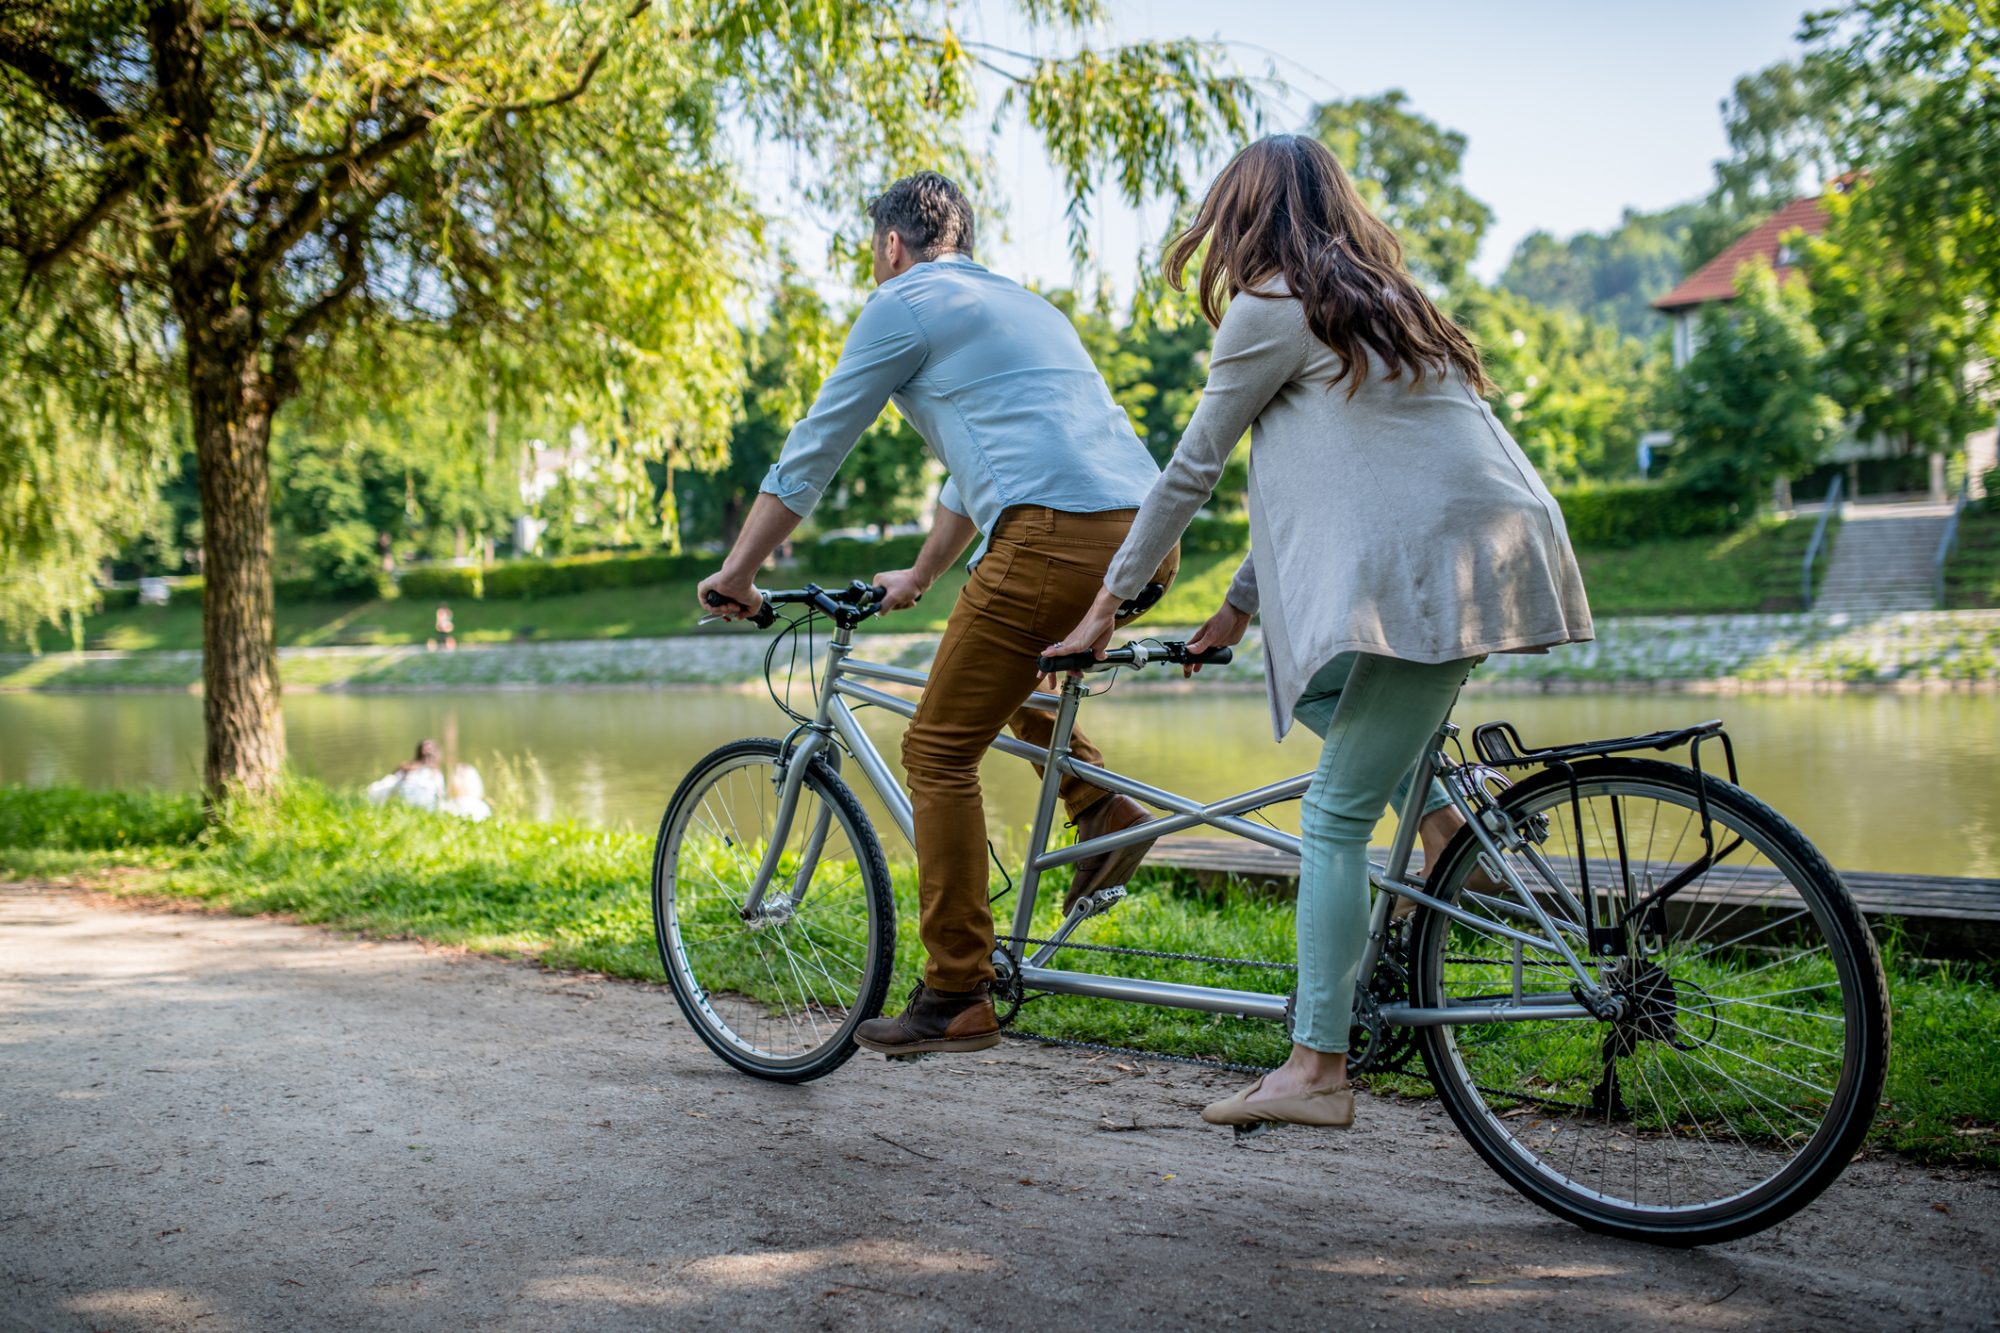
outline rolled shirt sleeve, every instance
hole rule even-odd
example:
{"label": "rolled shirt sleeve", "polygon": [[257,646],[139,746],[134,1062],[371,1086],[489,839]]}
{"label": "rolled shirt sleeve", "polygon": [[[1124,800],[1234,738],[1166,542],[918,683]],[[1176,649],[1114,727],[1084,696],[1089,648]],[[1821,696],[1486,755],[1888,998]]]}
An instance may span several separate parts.
{"label": "rolled shirt sleeve", "polygon": [[1173,456],[1149,492],[1105,578],[1104,586],[1119,598],[1135,598],[1202,505],[1209,500],[1234,447],[1272,398],[1303,367],[1310,337],[1296,302],[1268,300],[1244,292],[1233,299],[1215,334],[1207,382],[1200,401]]}
{"label": "rolled shirt sleeve", "polygon": [[878,291],[864,306],[849,333],[836,366],[827,377],[806,416],[795,425],[760,487],[802,518],[811,513],[861,434],[875,421],[890,398],[920,370],[929,349],[922,329],[903,300],[892,292]]}

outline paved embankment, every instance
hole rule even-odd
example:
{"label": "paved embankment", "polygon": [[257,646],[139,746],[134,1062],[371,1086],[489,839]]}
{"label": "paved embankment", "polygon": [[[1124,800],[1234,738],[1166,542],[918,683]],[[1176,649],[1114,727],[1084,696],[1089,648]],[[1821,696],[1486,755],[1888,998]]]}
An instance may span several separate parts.
{"label": "paved embankment", "polygon": [[1812,1208],[1771,1233],[1695,1253],[1658,1250],[1584,1234],[1533,1209],[1488,1173],[1436,1106],[1365,1098],[1354,1132],[1289,1131],[1243,1146],[1196,1121],[1195,1108],[1234,1081],[1183,1068],[1019,1046],[906,1066],[859,1058],[828,1079],[793,1089],[731,1075],[688,1034],[664,991],[401,945],[363,943],[273,921],[115,909],[66,892],[0,887],[0,1327],[36,1329],[908,1327],[1086,1329],[1408,1327],[1718,1329],[1989,1327],[2000,1302],[2000,1178],[1864,1159]]}
{"label": "paved embankment", "polygon": [[[2000,687],[2000,611],[1902,613],[1871,618],[1824,615],[1640,617],[1600,621],[1597,641],[1538,655],[1496,655],[1475,678],[1475,687],[1574,689],[1638,687],[1767,689]],[[282,649],[281,673],[288,689],[394,690],[740,684],[759,680],[769,636],[737,631],[667,638],[466,646],[454,652],[364,647]],[[188,651],[0,656],[0,689],[190,689],[200,681],[200,654]],[[862,639],[868,657],[918,667],[927,664],[937,642],[932,634],[876,634]],[[1261,637],[1253,629],[1232,667],[1212,674],[1213,683],[1261,688]],[[1132,673],[1135,685],[1166,685],[1179,680],[1174,672]],[[1185,637],[1190,630],[1153,627],[1161,637]],[[779,654],[780,665],[791,658],[789,643]]]}

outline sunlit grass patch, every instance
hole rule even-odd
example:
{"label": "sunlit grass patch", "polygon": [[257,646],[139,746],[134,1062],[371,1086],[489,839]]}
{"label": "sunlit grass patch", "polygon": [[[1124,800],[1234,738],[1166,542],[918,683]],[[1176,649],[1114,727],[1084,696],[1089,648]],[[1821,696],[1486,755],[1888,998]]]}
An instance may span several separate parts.
{"label": "sunlit grass patch", "polygon": [[[204,832],[198,800],[182,795],[0,787],[0,869],[13,876],[59,879],[114,865],[147,864],[156,874],[93,878],[93,887],[137,894],[168,894],[239,913],[269,912],[387,937],[409,937],[623,977],[661,980],[649,905],[652,833],[502,818],[476,825],[400,807],[377,808],[311,783],[297,783],[269,807],[234,807],[218,826]],[[1905,957],[1893,936],[1885,945],[1895,1024],[1887,1094],[1871,1140],[1926,1161],[2000,1164],[2000,1063],[1991,1058],[2000,1009],[1991,967],[1933,964]],[[1122,905],[1078,934],[1080,942],[1285,963],[1293,958],[1291,904],[1232,890],[1213,895],[1187,892],[1169,875],[1146,875]],[[1277,1024],[1069,997],[1034,999],[1017,1019],[1019,1028],[1050,1035],[1263,1065],[1282,1059],[1288,1043]],[[1285,993],[1293,984],[1289,972],[1070,951],[1057,956],[1061,967]],[[899,921],[892,1011],[920,973],[913,865],[891,865]],[[1055,928],[1067,871],[1047,876],[1033,929],[1043,937]],[[1377,1091],[1429,1092],[1419,1077],[1376,1079]],[[993,904],[1001,931],[1011,929],[1010,893]],[[1557,1039],[1575,1041],[1579,1026],[1548,1024]],[[1561,1077],[1580,1084],[1591,1062],[1582,1059]],[[1715,1106],[1713,1114],[1746,1118],[1746,1108]]]}

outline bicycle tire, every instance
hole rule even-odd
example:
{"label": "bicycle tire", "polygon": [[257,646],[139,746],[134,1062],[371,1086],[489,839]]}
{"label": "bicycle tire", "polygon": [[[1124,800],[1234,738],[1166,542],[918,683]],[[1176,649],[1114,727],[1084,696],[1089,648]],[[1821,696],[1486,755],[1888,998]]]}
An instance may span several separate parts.
{"label": "bicycle tire", "polygon": [[[682,871],[697,864],[687,836],[699,813],[715,821],[719,783],[732,775],[753,770],[763,782],[774,776],[784,746],[773,738],[751,738],[721,746],[703,758],[685,776],[663,815],[656,844],[651,893],[658,956],[682,1013],[704,1044],[737,1070],[772,1082],[801,1083],[830,1074],[854,1054],[853,1030],[880,1011],[893,971],[896,919],[889,870],[878,838],[859,800],[831,766],[816,758],[804,778],[800,804],[787,840],[795,838],[801,825],[820,819],[839,824],[852,857],[853,892],[839,899],[846,927],[857,913],[864,919],[861,934],[837,936],[857,946],[853,992],[833,1013],[808,973],[816,968],[830,990],[841,984],[831,969],[847,974],[842,962],[828,963],[834,936],[814,937],[800,915],[773,922],[749,923],[730,911],[729,882],[746,882],[760,850],[735,829],[739,843],[721,874],[703,866],[713,893]],[[761,1032],[792,1030],[812,1040],[801,1049],[780,1054],[738,1028],[755,1021]],[[747,987],[732,986],[727,955],[733,950],[757,954],[770,984],[754,977]],[[817,910],[833,890],[819,887],[817,860],[808,898]],[[718,933],[707,939],[691,939],[687,926],[705,914],[702,924]],[[787,966],[774,968],[765,940],[774,941]],[[796,1004],[784,991],[788,975],[798,993]],[[719,802],[733,825],[736,816],[726,797]],[[800,950],[790,948],[794,926],[800,931]],[[712,966],[696,959],[712,954],[719,960]],[[839,1019],[821,1026],[820,1017]]]}
{"label": "bicycle tire", "polygon": [[[1752,794],[1710,775],[1655,760],[1611,758],[1576,764],[1577,805],[1566,774],[1545,769],[1504,793],[1500,804],[1517,829],[1541,827],[1545,844],[1555,838],[1550,813],[1582,824],[1583,799],[1607,802],[1615,840],[1638,835],[1632,800],[1651,800],[1692,813],[1704,792],[1717,826],[1770,860],[1778,878],[1751,907],[1742,904],[1750,861],[1702,907],[1713,865],[1680,891],[1673,945],[1657,932],[1658,964],[1622,959],[1636,1016],[1613,1023],[1573,1019],[1598,1033],[1600,1076],[1587,1106],[1562,1093],[1561,1072],[1577,1062],[1561,1046],[1532,1045],[1551,1022],[1426,1027],[1422,1035],[1429,1077],[1455,1123],[1482,1158],[1523,1195],[1552,1213],[1593,1231],[1676,1248],[1723,1242],[1764,1230],[1802,1209],[1830,1185],[1861,1145],[1880,1101],[1891,1038],[1887,991],[1874,939],[1836,872],[1800,831]],[[1553,963],[1525,964],[1526,949],[1496,963],[1477,929],[1427,908],[1416,922],[1414,990],[1419,1007],[1440,1007],[1459,989],[1488,998],[1506,967],[1542,966],[1553,984]],[[1440,861],[1439,896],[1464,908],[1468,879],[1482,856],[1469,830],[1461,830]],[[1771,1086],[1795,1103],[1813,1101],[1752,1067],[1828,1094],[1816,1120],[1794,1106],[1795,1131]],[[1695,952],[1681,952],[1678,932],[1694,924],[1694,943],[1709,926],[1751,931]],[[1523,1065],[1527,1055],[1504,1055],[1507,1042],[1543,1058],[1509,1090],[1480,1083]],[[1785,939],[1814,930],[1825,944],[1774,960]],[[1816,1078],[1838,1056],[1838,1076],[1829,1089],[1786,1071],[1787,1062]],[[1650,1116],[1625,1104],[1635,1075],[1653,1107]],[[1579,1178],[1594,1136],[1599,1141],[1597,1185]],[[1773,1033],[1804,1018],[1821,1025],[1800,1038]],[[1650,1153],[1659,1181],[1647,1202],[1642,1167]],[[1715,1165],[1711,1199],[1697,1183],[1704,1159]],[[1571,864],[1595,861],[1585,837],[1578,834]],[[1731,987],[1762,973],[1752,987],[1781,986],[1741,998]],[[1723,1192],[1724,1175],[1753,1176],[1770,1173]],[[1834,978],[1782,989],[1793,974]],[[1819,1033],[1838,1020],[1840,1048]],[[1838,1019],[1824,993],[1839,985]],[[1769,995],[1819,995],[1773,1005]],[[1495,900],[1473,892],[1471,912]],[[1559,1140],[1569,1154],[1559,1168],[1553,1155]],[[1761,1046],[1725,1027],[1762,1035]],[[1593,816],[1593,837],[1604,840],[1603,823]],[[1816,1065],[1789,1046],[1823,1057]],[[1805,1139],[1781,1162],[1793,1136]],[[1828,968],[1811,957],[1824,947]]]}

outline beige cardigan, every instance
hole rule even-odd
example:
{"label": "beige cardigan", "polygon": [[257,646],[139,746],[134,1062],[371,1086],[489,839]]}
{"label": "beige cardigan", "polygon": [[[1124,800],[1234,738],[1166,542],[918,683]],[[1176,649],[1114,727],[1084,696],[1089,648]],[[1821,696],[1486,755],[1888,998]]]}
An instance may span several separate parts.
{"label": "beige cardigan", "polygon": [[1384,379],[1379,364],[1350,400],[1347,381],[1329,389],[1340,359],[1308,330],[1302,305],[1278,287],[1275,295],[1239,294],[1215,333],[1206,389],[1173,458],[1155,483],[1104,582],[1115,595],[1134,597],[1211,493],[1236,442],[1250,428],[1249,503],[1251,546],[1227,596],[1240,610],[1261,614],[1274,733],[1282,739],[1308,681],[1337,654],[1352,651],[1432,664],[1496,652],[1529,651],[1594,637],[1585,593],[1560,510],[1520,449],[1461,374]]}

